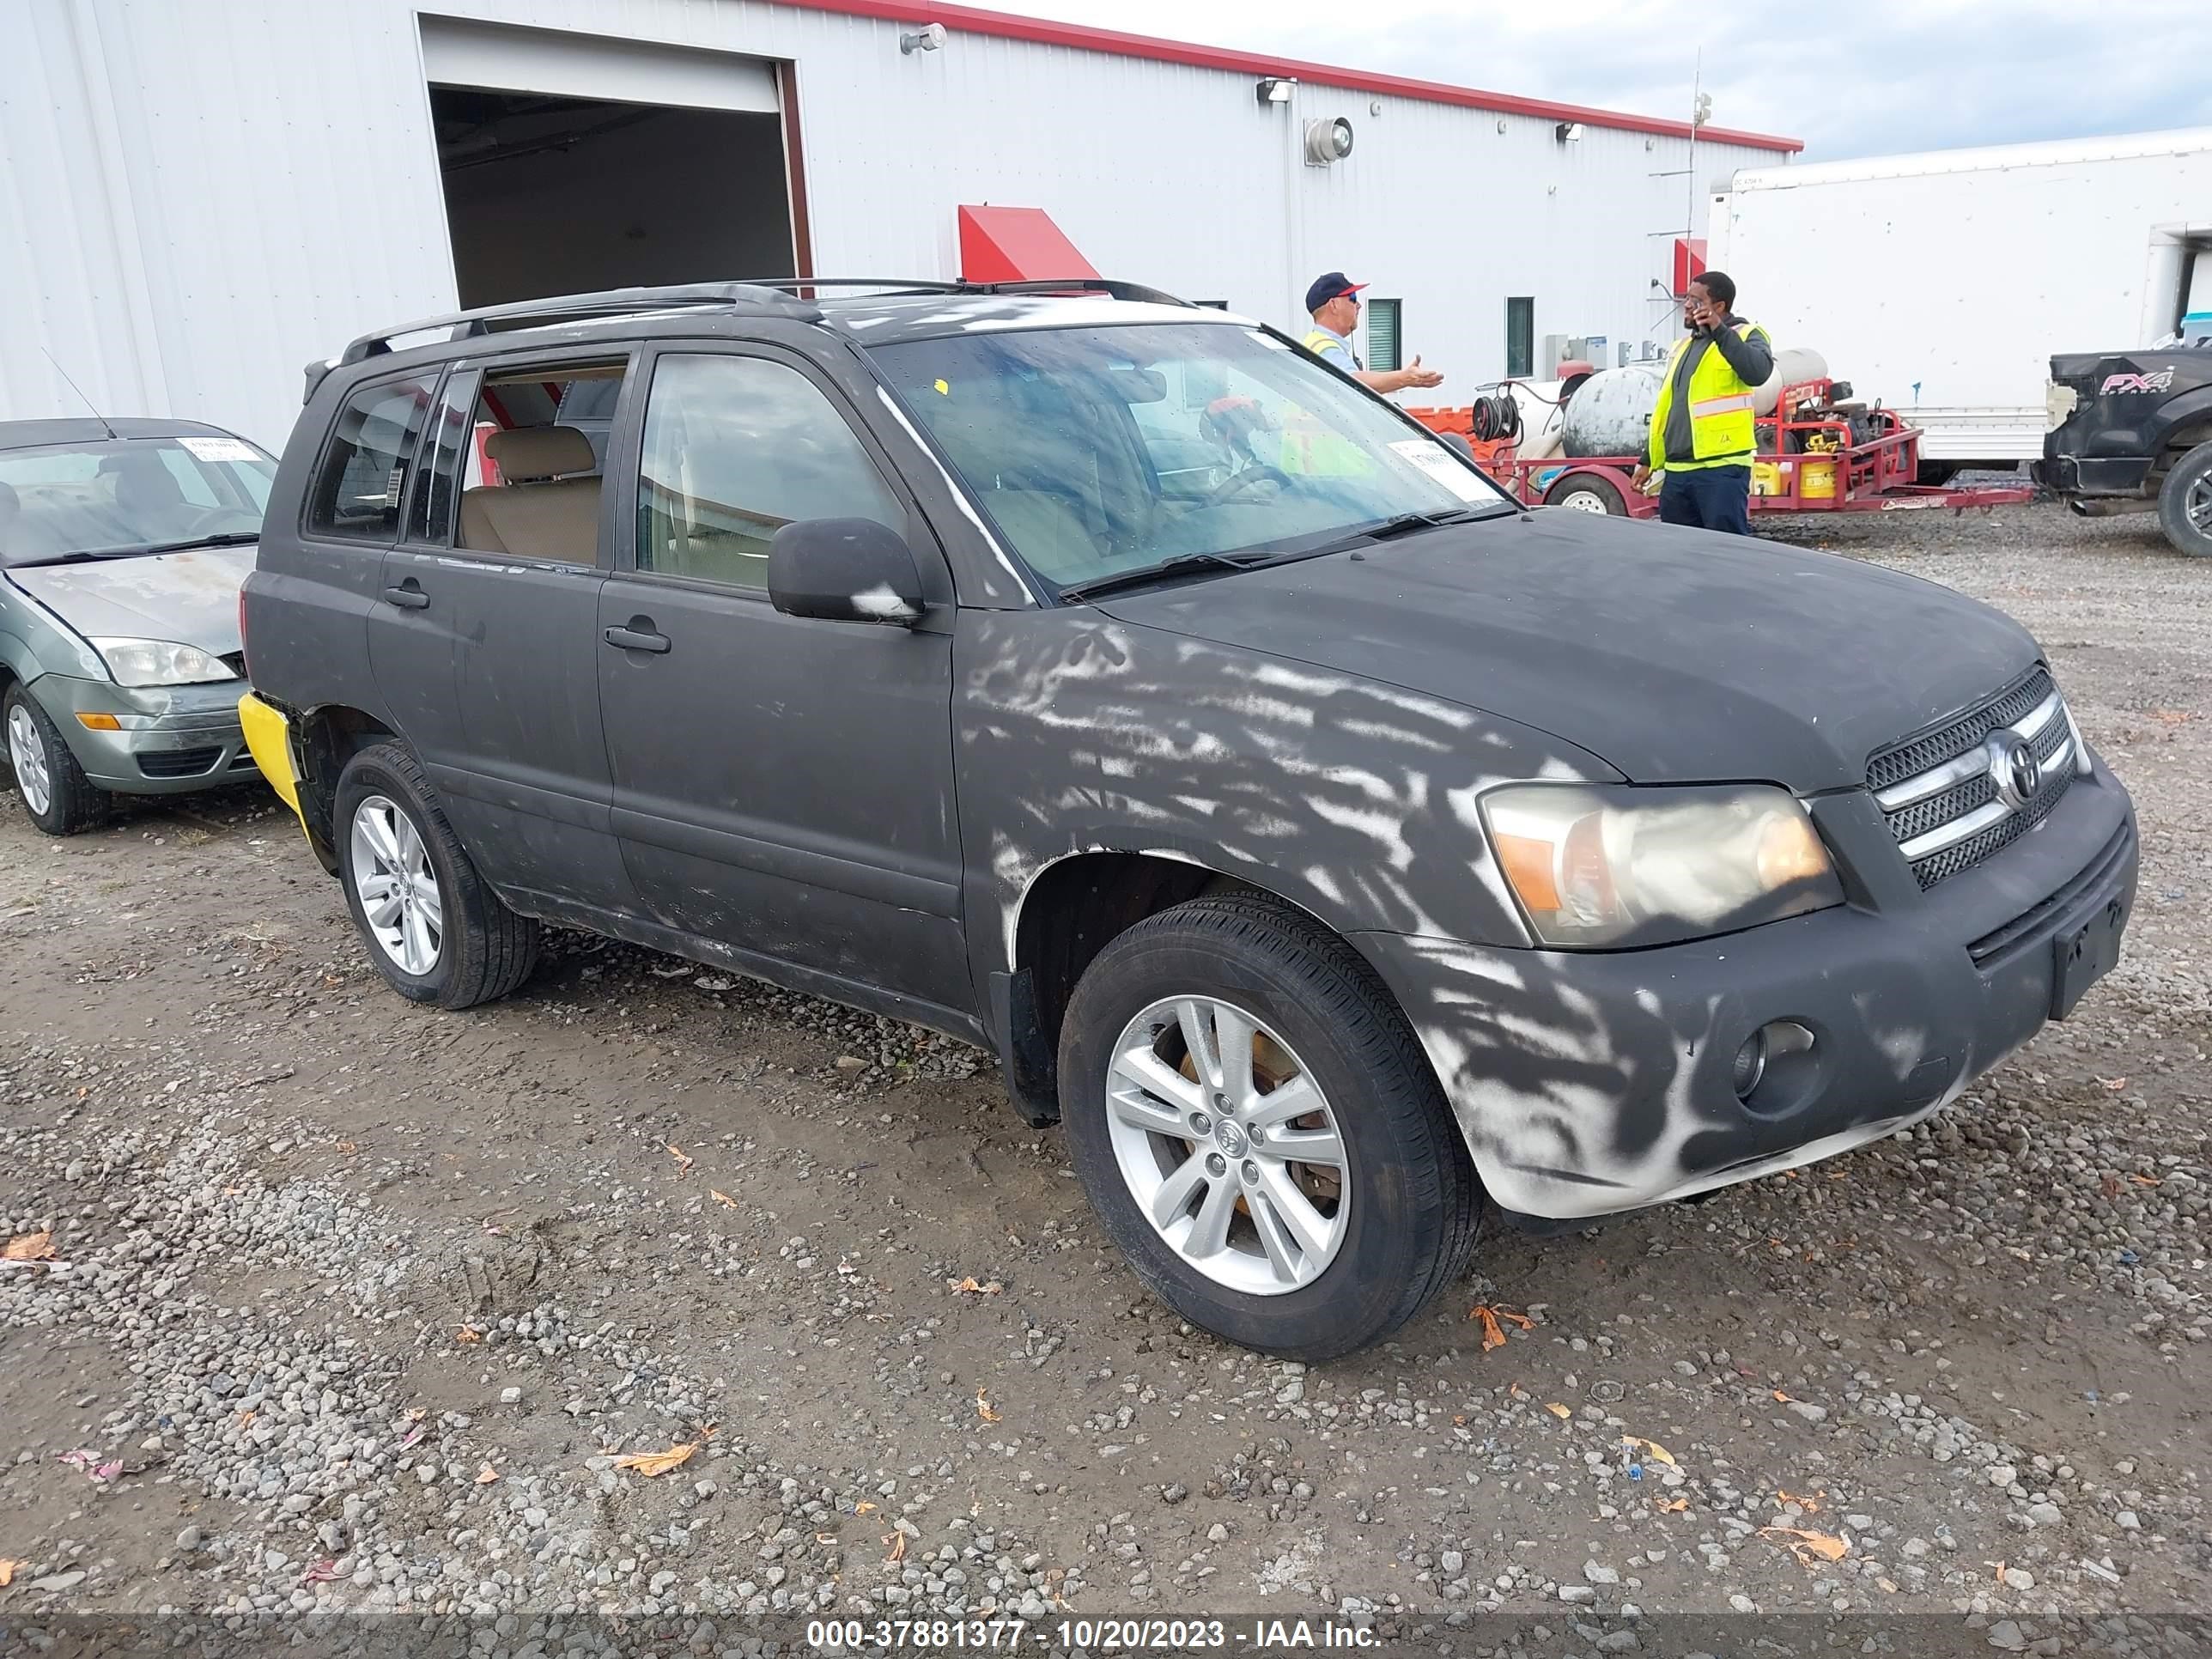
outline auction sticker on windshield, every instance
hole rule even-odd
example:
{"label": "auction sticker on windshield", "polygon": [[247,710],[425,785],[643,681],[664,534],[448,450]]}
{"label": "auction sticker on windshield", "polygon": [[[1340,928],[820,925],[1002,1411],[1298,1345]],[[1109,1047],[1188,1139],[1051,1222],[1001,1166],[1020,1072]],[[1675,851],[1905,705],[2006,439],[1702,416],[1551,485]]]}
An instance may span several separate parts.
{"label": "auction sticker on windshield", "polygon": [[1425,440],[1407,440],[1391,442],[1389,448],[1466,501],[1491,500],[1491,495],[1466,468],[1433,442]]}
{"label": "auction sticker on windshield", "polygon": [[258,460],[263,458],[248,444],[236,438],[185,435],[178,437],[177,441],[198,460],[210,463]]}

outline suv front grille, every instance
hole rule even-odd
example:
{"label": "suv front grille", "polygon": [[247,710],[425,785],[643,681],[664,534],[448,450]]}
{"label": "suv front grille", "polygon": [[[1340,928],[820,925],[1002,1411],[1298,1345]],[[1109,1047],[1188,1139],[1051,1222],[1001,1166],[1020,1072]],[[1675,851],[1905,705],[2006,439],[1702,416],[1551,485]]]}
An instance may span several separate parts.
{"label": "suv front grille", "polygon": [[[2039,823],[2063,797],[2078,769],[2071,723],[2047,669],[2040,666],[1980,707],[1936,730],[1881,751],[1869,763],[1867,779],[1893,836],[1924,890],[1982,861]],[[2024,742],[2037,763],[2036,787],[2022,793],[2009,763],[2015,742]]]}

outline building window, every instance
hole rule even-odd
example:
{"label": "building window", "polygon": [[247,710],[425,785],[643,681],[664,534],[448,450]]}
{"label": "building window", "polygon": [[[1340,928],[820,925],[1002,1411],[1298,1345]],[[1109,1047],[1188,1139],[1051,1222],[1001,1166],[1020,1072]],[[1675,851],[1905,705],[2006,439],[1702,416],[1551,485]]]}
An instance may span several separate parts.
{"label": "building window", "polygon": [[1534,374],[1534,296],[1512,296],[1505,300],[1505,375],[1513,378],[1528,378]]}
{"label": "building window", "polygon": [[1402,367],[1401,350],[1401,300],[1394,298],[1370,298],[1366,305],[1367,367],[1379,370],[1395,370]]}

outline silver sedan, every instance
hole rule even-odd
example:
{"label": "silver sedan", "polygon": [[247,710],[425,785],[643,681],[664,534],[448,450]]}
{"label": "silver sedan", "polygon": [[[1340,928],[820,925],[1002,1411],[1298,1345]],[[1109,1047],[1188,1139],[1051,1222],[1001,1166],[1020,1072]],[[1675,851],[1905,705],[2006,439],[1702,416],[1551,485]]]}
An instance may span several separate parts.
{"label": "silver sedan", "polygon": [[84,419],[0,422],[0,744],[28,817],[46,833],[65,836],[101,821],[114,794],[164,794],[198,790],[259,775],[241,738],[237,703],[245,684],[237,594],[253,558],[275,463],[254,445],[216,428],[179,421]]}

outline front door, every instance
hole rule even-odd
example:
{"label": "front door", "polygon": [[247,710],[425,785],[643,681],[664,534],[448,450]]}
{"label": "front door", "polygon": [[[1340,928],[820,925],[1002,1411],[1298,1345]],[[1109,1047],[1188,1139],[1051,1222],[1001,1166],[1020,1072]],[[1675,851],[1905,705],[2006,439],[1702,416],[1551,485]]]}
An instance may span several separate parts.
{"label": "front door", "polygon": [[[635,900],[611,828],[609,772],[596,684],[598,595],[605,576],[599,474],[586,437],[555,420],[561,389],[579,375],[621,380],[620,363],[510,363],[448,374],[428,445],[433,445],[402,540],[386,556],[381,591],[368,630],[371,666],[395,722],[426,770],[455,831],[488,881],[524,910],[579,905],[611,912],[632,908]],[[500,459],[488,478],[478,452],[478,425],[498,430],[488,447]]]}
{"label": "front door", "polygon": [[959,914],[959,854],[952,781],[950,607],[939,606],[915,629],[799,619],[775,611],[766,592],[769,539],[782,523],[816,517],[868,517],[900,531],[926,562],[942,557],[884,460],[836,395],[799,360],[763,349],[701,346],[663,349],[651,362],[635,441],[617,453],[635,456],[634,506],[623,527],[634,545],[599,593],[599,681],[618,835],[642,904],[665,925],[815,975],[891,993],[926,1019],[931,1008],[973,1011]]}

